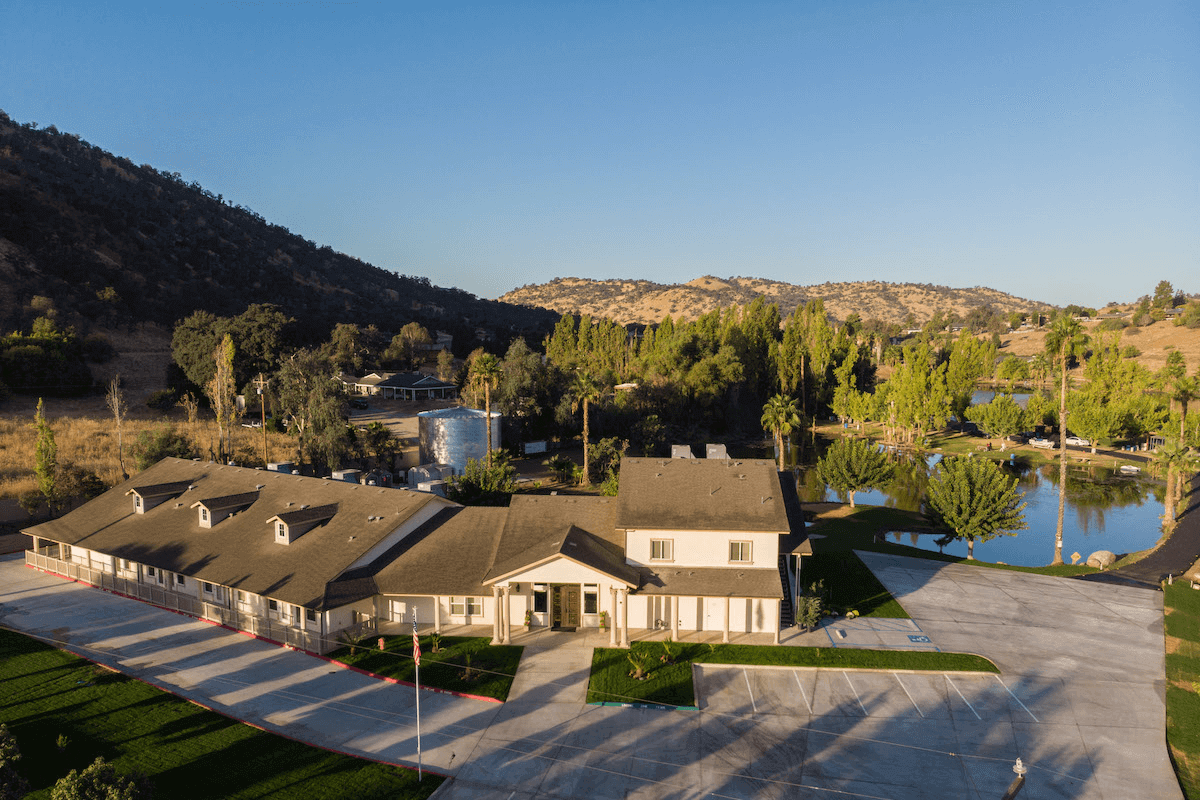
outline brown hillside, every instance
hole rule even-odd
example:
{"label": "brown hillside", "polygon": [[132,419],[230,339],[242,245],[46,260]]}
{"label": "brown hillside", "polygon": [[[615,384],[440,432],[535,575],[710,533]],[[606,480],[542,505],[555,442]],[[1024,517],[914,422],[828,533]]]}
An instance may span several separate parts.
{"label": "brown hillside", "polygon": [[927,284],[898,284],[875,281],[848,282],[801,286],[766,279],[737,277],[726,279],[705,276],[683,284],[665,285],[643,280],[595,280],[563,277],[542,285],[524,286],[501,297],[502,302],[547,308],[562,313],[579,313],[608,318],[623,324],[634,323],[648,324],[661,321],[666,315],[689,320],[720,307],[749,304],[758,296],[778,305],[782,314],[789,314],[801,303],[820,297],[831,315],[841,320],[856,312],[863,318],[902,324],[910,314],[921,324],[936,313],[964,315],[985,303],[1002,312],[1048,310],[1051,306],[983,287],[959,289]]}
{"label": "brown hillside", "polygon": [[[1160,321],[1147,326],[1126,328],[1121,333],[1121,346],[1133,345],[1141,352],[1136,361],[1154,373],[1165,365],[1168,354],[1173,350],[1178,350],[1185,358],[1190,373],[1200,366],[1200,330],[1176,325],[1169,321]],[[1002,344],[1001,355],[1031,356],[1044,351],[1045,330],[1024,329],[1012,332],[1001,337]],[[1083,328],[1091,335],[1095,335],[1099,322],[1083,322]]]}

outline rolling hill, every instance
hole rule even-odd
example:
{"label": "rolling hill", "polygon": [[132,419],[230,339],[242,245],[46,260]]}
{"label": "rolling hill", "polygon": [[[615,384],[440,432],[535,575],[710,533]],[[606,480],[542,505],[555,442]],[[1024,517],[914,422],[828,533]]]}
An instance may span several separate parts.
{"label": "rolling hill", "polygon": [[903,324],[910,314],[921,324],[937,313],[965,316],[971,309],[986,304],[1003,313],[1051,310],[1051,306],[983,287],[960,289],[932,285],[867,281],[801,286],[766,279],[739,277],[724,279],[707,276],[682,284],[666,285],[644,280],[594,280],[575,278],[560,278],[545,284],[525,286],[509,292],[500,298],[504,302],[551,309],[560,313],[580,313],[609,318],[621,323],[655,324],[668,315],[691,320],[718,307],[750,304],[757,296],[779,305],[782,314],[788,314],[801,303],[820,297],[829,313],[841,320],[856,312],[861,318]]}

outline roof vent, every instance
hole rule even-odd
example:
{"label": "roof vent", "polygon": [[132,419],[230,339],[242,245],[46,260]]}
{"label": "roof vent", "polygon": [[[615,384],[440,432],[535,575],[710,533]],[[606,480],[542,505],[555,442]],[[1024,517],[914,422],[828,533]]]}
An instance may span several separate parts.
{"label": "roof vent", "polygon": [[182,507],[183,503],[181,502],[177,502],[175,505],[176,508],[178,508]]}
{"label": "roof vent", "polygon": [[196,488],[194,484],[188,486],[188,491],[191,491],[195,489]]}
{"label": "roof vent", "polygon": [[348,540],[348,542],[352,542],[355,541],[356,537],[357,536],[351,535]]}
{"label": "roof vent", "polygon": [[264,484],[257,484],[256,487],[256,491],[258,491],[266,487],[265,486]]}
{"label": "roof vent", "polygon": [[295,504],[291,501],[290,501],[286,503],[286,507],[290,507],[294,505]]}
{"label": "roof vent", "polygon": [[303,504],[300,506],[300,510],[304,510],[309,508],[309,504]]}

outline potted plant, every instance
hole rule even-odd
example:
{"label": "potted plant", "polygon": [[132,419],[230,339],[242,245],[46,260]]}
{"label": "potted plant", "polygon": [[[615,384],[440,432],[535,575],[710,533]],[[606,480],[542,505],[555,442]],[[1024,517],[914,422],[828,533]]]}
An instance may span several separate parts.
{"label": "potted plant", "polygon": [[532,613],[529,609],[525,612],[524,623],[524,627],[525,631],[529,631],[531,627],[532,621]]}
{"label": "potted plant", "polygon": [[599,627],[600,631],[607,631],[608,625],[608,612],[601,610],[599,617]]}

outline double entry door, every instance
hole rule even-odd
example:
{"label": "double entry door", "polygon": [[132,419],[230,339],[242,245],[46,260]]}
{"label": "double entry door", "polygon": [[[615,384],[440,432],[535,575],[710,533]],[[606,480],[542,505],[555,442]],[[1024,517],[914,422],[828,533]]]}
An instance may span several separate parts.
{"label": "double entry door", "polygon": [[577,585],[554,585],[550,586],[551,596],[551,627],[574,628],[580,626],[581,594],[581,586]]}

